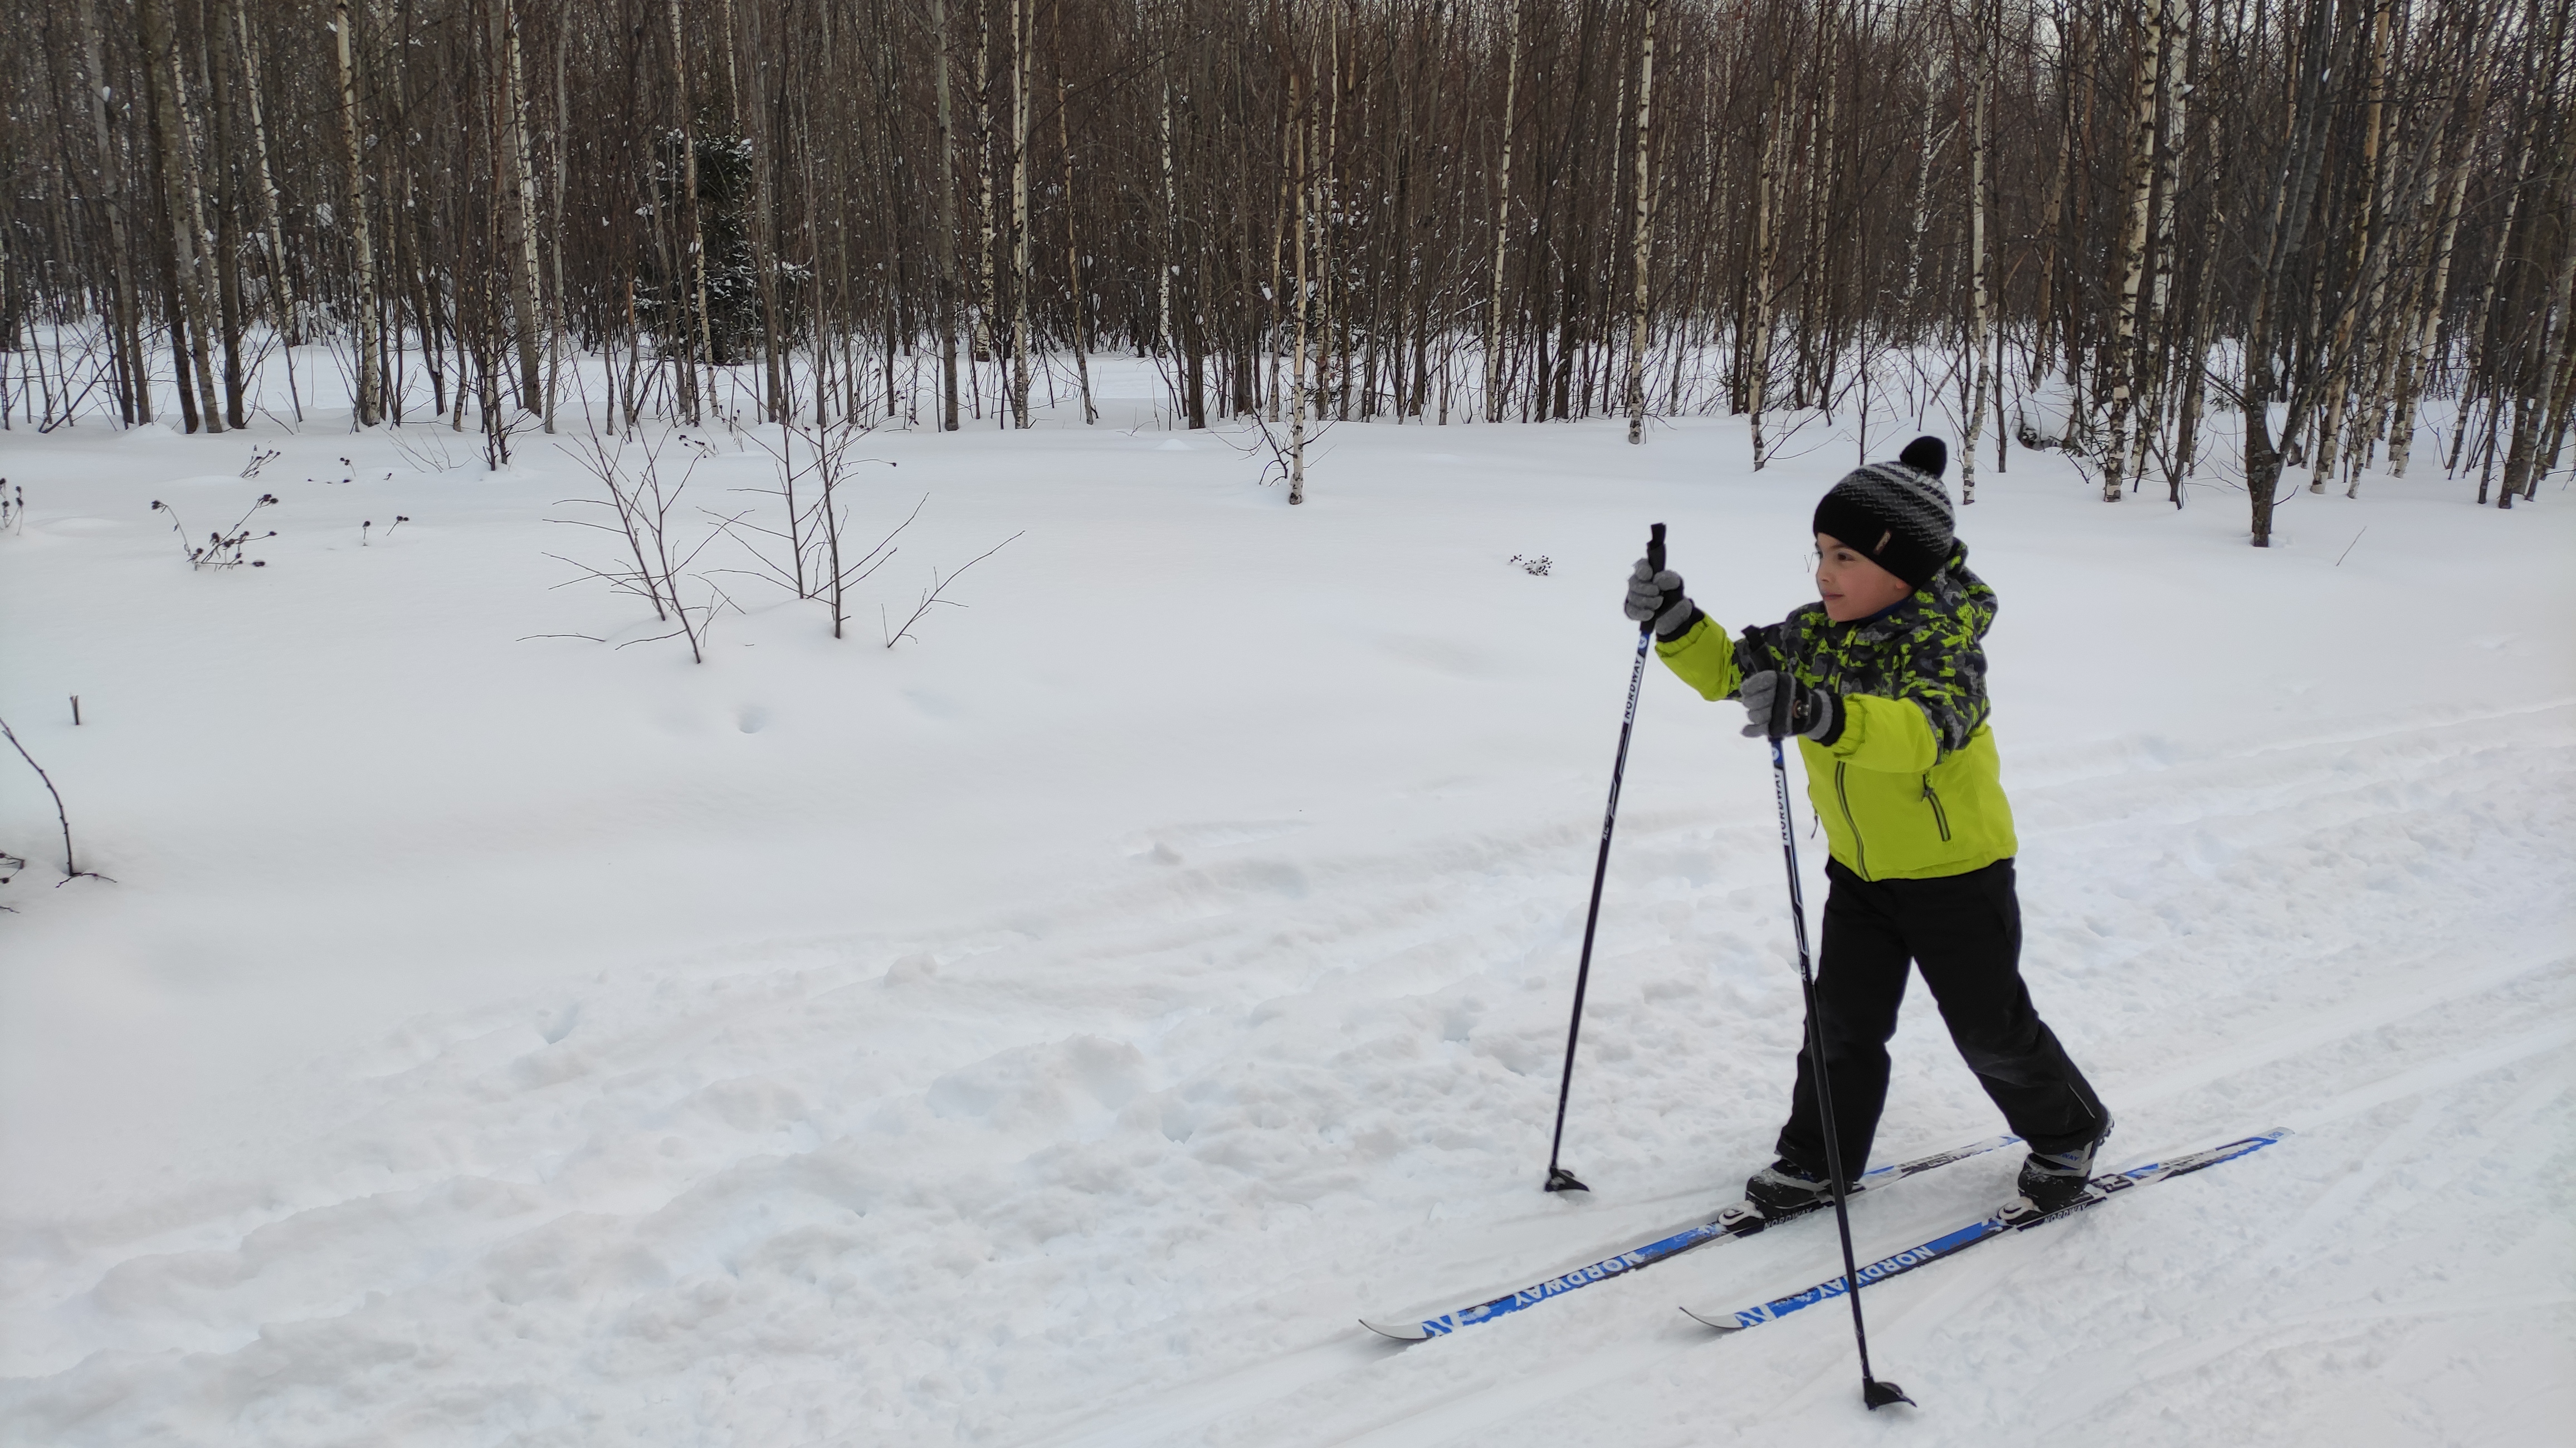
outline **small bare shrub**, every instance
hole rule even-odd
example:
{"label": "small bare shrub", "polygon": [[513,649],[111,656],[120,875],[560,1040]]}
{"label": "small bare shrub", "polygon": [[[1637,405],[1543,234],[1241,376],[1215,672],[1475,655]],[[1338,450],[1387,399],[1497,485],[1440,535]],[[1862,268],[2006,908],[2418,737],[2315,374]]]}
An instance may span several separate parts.
{"label": "small bare shrub", "polygon": [[191,545],[188,533],[173,507],[159,500],[151,502],[151,510],[168,513],[193,569],[238,567],[245,563],[254,568],[265,567],[265,560],[244,558],[247,543],[277,536],[275,529],[254,536],[248,528],[250,518],[263,508],[277,505],[279,500],[272,494],[263,493],[231,528],[209,533],[207,545]]}
{"label": "small bare shrub", "polygon": [[[555,554],[548,554],[615,590],[646,599],[662,621],[676,624],[672,631],[630,643],[679,637],[686,641],[696,662],[704,663],[707,633],[717,613],[733,604],[709,578],[688,573],[701,552],[726,530],[722,518],[695,539],[685,537],[680,505],[691,477],[709,449],[679,434],[672,439],[690,459],[674,477],[662,464],[664,442],[631,441],[592,430],[580,444],[557,444],[599,483],[606,496],[563,500],[561,506],[605,508],[610,519],[572,518],[547,521],[610,532],[622,541],[628,560],[604,569]],[[683,582],[703,585],[709,600],[696,606],[683,602]]]}

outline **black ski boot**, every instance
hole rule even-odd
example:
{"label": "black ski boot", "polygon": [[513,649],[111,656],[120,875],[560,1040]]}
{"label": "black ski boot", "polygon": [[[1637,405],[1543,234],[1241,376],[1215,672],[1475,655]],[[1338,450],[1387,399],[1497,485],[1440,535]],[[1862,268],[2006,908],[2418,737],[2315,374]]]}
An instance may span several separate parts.
{"label": "black ski boot", "polygon": [[1770,1218],[1777,1218],[1830,1200],[1832,1189],[1828,1175],[1822,1171],[1812,1172],[1785,1157],[1747,1179],[1745,1186],[1745,1198]]}
{"label": "black ski boot", "polygon": [[2110,1133],[2111,1123],[2106,1121],[2100,1134],[2088,1142],[2065,1152],[2047,1153],[2033,1150],[2020,1170],[2015,1189],[2034,1214],[2043,1215],[2068,1207],[2086,1196],[2096,1151]]}

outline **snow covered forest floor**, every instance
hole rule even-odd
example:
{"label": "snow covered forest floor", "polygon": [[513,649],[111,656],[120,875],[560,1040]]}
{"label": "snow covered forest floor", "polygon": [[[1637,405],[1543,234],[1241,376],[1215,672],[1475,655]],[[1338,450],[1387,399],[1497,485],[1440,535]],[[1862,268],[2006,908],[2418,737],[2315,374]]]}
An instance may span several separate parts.
{"label": "snow covered forest floor", "polygon": [[[2576,1415],[2576,567],[2576,520],[2553,477],[2533,507],[2483,510],[2438,472],[2285,503],[2276,550],[2247,549],[2241,493],[2104,505],[2057,455],[2016,451],[1960,525],[2002,608],[1988,645],[2038,1004],[2119,1117],[2113,1167],[2280,1125],[2297,1134],[2258,1155],[1868,1290],[1874,1358],[1924,1406],[1870,1416],[1858,1405],[1847,1318],[1821,1311],[1721,1341],[1676,1313],[1800,1288],[1834,1269],[1832,1225],[1815,1218],[1409,1349],[1354,1325],[1521,1285],[1714,1211],[1768,1155],[1800,1026],[1766,753],[1658,667],[1640,708],[1567,1140],[1589,1198],[1539,1193],[1588,877],[1634,635],[1617,610],[1621,575],[1658,519],[1696,598],[1733,628],[1804,600],[1808,512],[1857,454],[1845,435],[1751,476],[1742,420],[1680,420],[1630,449],[1618,425],[1332,428],[1294,513],[1239,436],[1062,421],[1030,431],[880,432],[852,519],[870,539],[928,501],[836,643],[820,608],[735,578],[705,666],[652,634],[649,612],[547,555],[604,563],[610,539],[547,523],[587,480],[538,437],[499,475],[443,430],[7,433],[0,465],[29,512],[0,542],[1,712],[62,790],[89,878],[60,886],[52,802],[13,756],[0,765],[0,849],[29,858],[0,919],[0,1433],[7,1444],[1229,1444],[2022,1442],[2070,1432],[2129,1443],[2541,1445]],[[1881,1162],[2001,1130],[1919,990],[1899,1035]],[[1999,1203],[2018,1154],[1995,1152],[1854,1203],[1864,1261]],[[191,572],[155,499],[203,532],[269,492],[259,571]],[[719,436],[691,504],[763,506],[766,461]],[[1016,533],[893,650],[880,637],[943,572]],[[1111,424],[1145,417],[1150,374],[1111,371]]]}

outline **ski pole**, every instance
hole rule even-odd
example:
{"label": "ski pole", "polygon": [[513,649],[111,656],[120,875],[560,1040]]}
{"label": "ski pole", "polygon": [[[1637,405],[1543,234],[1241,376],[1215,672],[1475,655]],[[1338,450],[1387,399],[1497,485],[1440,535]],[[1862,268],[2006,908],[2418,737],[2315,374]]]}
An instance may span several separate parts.
{"label": "ski pole", "polygon": [[1767,731],[1773,764],[1799,973],[1805,1005],[1807,1049],[1813,1069],[1816,1100],[1822,1126],[1834,1207],[1845,1266],[1845,1294],[1850,1301],[1866,1406],[1872,1410],[1897,1402],[1914,1403],[1898,1385],[1873,1378],[1858,1288],[1856,1262],[1849,1222],[1845,1179],[1828,1080],[1819,1006],[1812,970],[1796,851],[1791,802],[1782,743],[1788,732],[1797,685],[1784,671],[1775,694]]}
{"label": "ski pole", "polygon": [[[1588,1187],[1559,1164],[1559,1160],[1588,977],[1622,779],[1654,626],[1652,619],[1641,622],[1611,783],[1582,943],[1545,1191],[1589,1191]],[[1664,567],[1666,524],[1651,524],[1647,561],[1651,571],[1659,573]]]}

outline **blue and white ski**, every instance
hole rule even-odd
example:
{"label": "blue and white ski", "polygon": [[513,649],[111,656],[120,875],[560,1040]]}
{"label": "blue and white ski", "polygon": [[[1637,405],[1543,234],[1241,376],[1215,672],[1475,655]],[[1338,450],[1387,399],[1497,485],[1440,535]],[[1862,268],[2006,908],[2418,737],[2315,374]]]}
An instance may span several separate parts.
{"label": "blue and white ski", "polygon": [[[1720,1218],[1610,1256],[1536,1284],[1466,1307],[1417,1321],[1384,1322],[1361,1319],[1362,1325],[1381,1335],[1403,1341],[1418,1341],[1455,1332],[1460,1327],[1486,1322],[1609,1278],[1621,1276],[1711,1242],[1749,1235],[1792,1218],[1830,1207],[1830,1197],[1810,1206],[1767,1218],[1748,1214]],[[2021,1139],[2009,1134],[1866,1171],[1852,1187],[1855,1196],[1920,1173],[2014,1144]]]}
{"label": "blue and white ski", "polygon": [[[2092,1179],[2085,1197],[2053,1212],[2037,1213],[2021,1200],[1982,1219],[1859,1268],[1857,1276],[1863,1286],[1901,1275],[1999,1237],[2065,1218],[2127,1191],[2236,1159],[2277,1142],[2289,1133],[2277,1127],[2268,1133],[2249,1136],[2223,1145]],[[1843,1296],[1847,1290],[1845,1276],[1838,1274],[1803,1291],[1732,1312],[1704,1312],[1685,1307],[1683,1313],[1723,1334],[1731,1334]]]}

